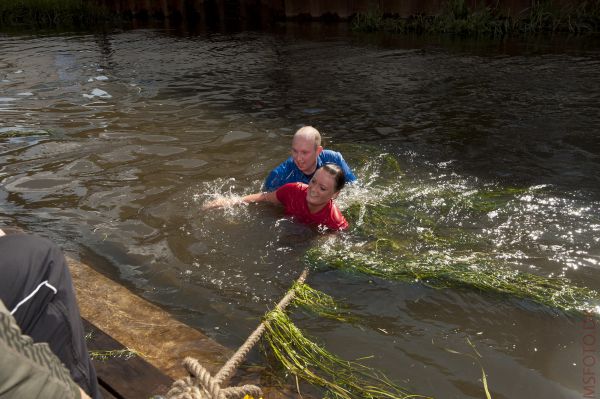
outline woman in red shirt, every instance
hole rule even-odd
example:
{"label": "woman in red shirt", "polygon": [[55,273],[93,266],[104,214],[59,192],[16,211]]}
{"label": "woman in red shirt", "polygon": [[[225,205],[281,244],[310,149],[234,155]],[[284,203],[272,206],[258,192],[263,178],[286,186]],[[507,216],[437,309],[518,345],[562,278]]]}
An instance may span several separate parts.
{"label": "woman in red shirt", "polygon": [[[340,167],[335,164],[328,163],[324,165],[315,172],[308,185],[303,183],[288,183],[273,192],[266,192],[248,195],[240,200],[245,203],[266,202],[284,205],[286,215],[290,215],[304,224],[324,226],[331,230],[345,230],[348,226],[347,221],[333,201],[338,195],[345,183],[344,173]],[[229,199],[222,199],[212,201],[204,205],[203,209],[226,206],[233,202]]]}

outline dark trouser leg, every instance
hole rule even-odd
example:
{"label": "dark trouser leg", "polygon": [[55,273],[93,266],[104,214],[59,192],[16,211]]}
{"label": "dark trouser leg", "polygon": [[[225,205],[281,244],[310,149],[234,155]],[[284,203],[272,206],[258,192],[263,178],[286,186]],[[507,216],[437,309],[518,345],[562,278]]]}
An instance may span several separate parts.
{"label": "dark trouser leg", "polygon": [[35,342],[47,342],[51,349],[69,370],[74,381],[79,385],[93,398],[101,398],[98,387],[95,370],[90,360],[85,341],[83,328],[71,278],[66,262],[61,250],[50,241],[36,236],[19,234],[0,237],[0,297],[15,318],[23,333],[32,337]]}

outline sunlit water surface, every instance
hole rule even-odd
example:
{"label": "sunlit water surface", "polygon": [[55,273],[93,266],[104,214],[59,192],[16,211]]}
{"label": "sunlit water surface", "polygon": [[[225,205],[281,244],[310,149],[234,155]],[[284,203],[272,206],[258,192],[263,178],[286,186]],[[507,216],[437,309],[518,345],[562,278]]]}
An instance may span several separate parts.
{"label": "sunlit water surface", "polygon": [[[429,229],[448,238],[465,233],[473,239],[459,247],[461,256],[479,253],[505,266],[540,275],[568,277],[574,284],[600,290],[600,136],[600,45],[592,40],[581,39],[494,43],[406,39],[348,34],[344,28],[307,28],[288,26],[269,33],[211,33],[189,34],[160,30],[140,30],[102,35],[0,36],[0,220],[51,237],[69,252],[227,346],[237,347],[305,266],[303,255],[308,249],[342,244],[358,249],[364,238],[352,232],[327,236],[283,218],[280,209],[259,204],[203,212],[203,202],[217,196],[236,196],[258,191],[267,172],[288,156],[291,134],[303,124],[314,124],[325,136],[326,147],[342,151],[361,181],[341,194],[340,206],[399,206],[407,217],[397,238],[418,251],[418,235]],[[362,321],[358,327],[295,312],[296,324],[331,351],[347,359],[362,358],[414,392],[442,398],[484,398],[480,366],[467,354],[474,355],[467,337],[479,351],[493,398],[575,398],[583,395],[583,320],[526,301],[467,290],[435,290],[416,283],[389,281],[358,273],[328,269],[312,271],[308,283],[346,304]],[[499,192],[496,203],[473,206],[481,192]],[[390,171],[385,160],[392,158],[400,169]],[[250,361],[264,362],[255,352]]]}

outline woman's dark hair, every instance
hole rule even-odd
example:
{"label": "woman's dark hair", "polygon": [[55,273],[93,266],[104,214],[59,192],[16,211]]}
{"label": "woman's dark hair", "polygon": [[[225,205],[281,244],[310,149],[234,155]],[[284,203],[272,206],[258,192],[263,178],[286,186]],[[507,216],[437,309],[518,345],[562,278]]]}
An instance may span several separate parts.
{"label": "woman's dark hair", "polygon": [[335,192],[340,191],[344,187],[345,183],[345,174],[343,170],[336,164],[332,163],[326,163],[320,168],[327,172],[334,177],[335,183]]}

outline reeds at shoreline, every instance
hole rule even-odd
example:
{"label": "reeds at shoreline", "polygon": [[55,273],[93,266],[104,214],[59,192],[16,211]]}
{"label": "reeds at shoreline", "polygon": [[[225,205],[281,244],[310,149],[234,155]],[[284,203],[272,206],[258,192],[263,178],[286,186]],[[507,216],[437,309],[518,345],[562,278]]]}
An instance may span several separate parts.
{"label": "reeds at shoreline", "polygon": [[431,16],[417,15],[406,18],[385,15],[378,9],[372,9],[364,13],[358,13],[352,20],[352,30],[359,32],[373,32],[380,31],[396,33],[413,33],[446,34],[461,36],[484,36],[491,37],[520,36],[532,34],[563,32],[573,34],[579,34],[600,33],[600,0],[588,0],[582,1],[577,4],[557,5],[551,0],[545,0],[533,2],[531,7],[516,15],[511,14],[496,7],[482,6],[472,9],[468,7],[465,0],[448,0],[438,15]]}
{"label": "reeds at shoreline", "polygon": [[[600,0],[585,0],[574,4],[560,5],[554,0],[533,1],[531,7],[519,13],[511,13],[496,6],[481,5],[470,9],[464,0],[447,0],[437,15],[425,15],[419,14],[408,17],[401,17],[384,14],[379,8],[373,8],[363,13],[357,13],[351,20],[352,31],[361,32],[377,32],[442,34],[446,35],[499,37],[545,33],[565,32],[575,34],[600,33]],[[132,16],[109,11],[91,0],[1,0],[0,5],[0,27],[22,27],[45,28],[68,27],[89,28],[104,24],[117,24]]]}
{"label": "reeds at shoreline", "polygon": [[91,1],[81,0],[2,0],[0,3],[0,27],[29,27],[40,28],[73,27],[85,28],[109,22],[115,22],[116,16],[111,14],[108,10],[98,5]]}

